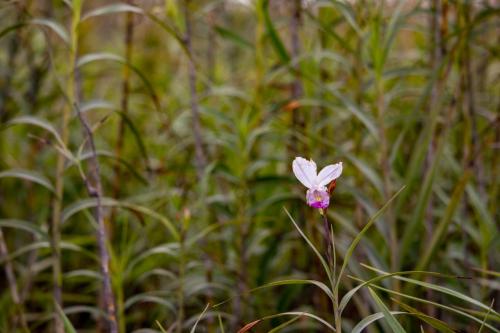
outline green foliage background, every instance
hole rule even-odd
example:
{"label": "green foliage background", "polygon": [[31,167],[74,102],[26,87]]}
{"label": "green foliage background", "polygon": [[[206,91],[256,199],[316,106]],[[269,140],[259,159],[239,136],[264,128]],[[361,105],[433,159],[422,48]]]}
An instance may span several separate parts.
{"label": "green foliage background", "polygon": [[[91,208],[97,206],[85,185],[94,168],[89,142],[77,113],[81,112],[90,124],[97,151],[110,259],[110,272],[120,332],[154,332],[167,331],[234,332],[252,321],[271,315],[253,327],[254,332],[331,332],[309,313],[333,324],[334,314],[326,294],[311,281],[328,283],[320,262],[293,225],[283,206],[320,252],[325,252],[322,218],[305,204],[305,190],[290,172],[294,156],[313,158],[319,167],[343,160],[344,172],[338,180],[327,215],[333,225],[338,268],[352,242],[367,222],[397,191],[406,186],[362,237],[339,284],[340,299],[357,285],[386,272],[430,271],[442,274],[405,273],[377,278],[353,294],[342,313],[342,328],[348,333],[364,322],[368,332],[458,332],[499,331],[499,212],[500,8],[495,1],[376,1],[296,0],[214,1],[148,0],[123,3],[93,0],[54,1],[6,0],[0,4],[0,332],[54,332],[54,318],[64,313],[68,332],[74,327],[80,332],[104,331],[99,248],[95,237],[99,226]],[[62,312],[54,306],[54,261],[61,264]],[[51,222],[61,204],[56,228]]]}

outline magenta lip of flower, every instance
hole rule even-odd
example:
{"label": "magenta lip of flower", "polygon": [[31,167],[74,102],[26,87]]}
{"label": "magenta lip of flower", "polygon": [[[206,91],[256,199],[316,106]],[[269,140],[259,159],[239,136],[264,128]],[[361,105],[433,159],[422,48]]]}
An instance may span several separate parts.
{"label": "magenta lip of flower", "polygon": [[310,207],[320,209],[325,209],[329,206],[328,205],[327,203],[326,205],[321,202],[314,202],[310,204]]}
{"label": "magenta lip of flower", "polygon": [[307,204],[312,207],[315,208],[326,209],[329,205],[330,198],[329,194],[326,189],[309,189],[306,194]]}

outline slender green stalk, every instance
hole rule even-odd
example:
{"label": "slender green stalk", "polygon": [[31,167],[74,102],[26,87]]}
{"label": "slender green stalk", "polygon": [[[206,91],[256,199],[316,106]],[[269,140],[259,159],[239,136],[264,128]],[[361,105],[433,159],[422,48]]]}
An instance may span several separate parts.
{"label": "slender green stalk", "polygon": [[[291,92],[290,96],[291,100],[290,107],[292,115],[292,130],[295,131],[303,132],[305,128],[305,121],[298,100],[303,96],[303,88],[300,76],[300,62],[298,61],[300,53],[300,36],[299,36],[302,12],[302,0],[292,0],[290,3],[290,30],[291,52],[290,51],[291,58],[294,63],[293,65],[294,79],[291,85]],[[291,149],[290,154],[291,159],[300,154],[305,154],[306,150],[302,148],[296,136],[291,136],[292,141],[290,145]]]}
{"label": "slender green stalk", "polygon": [[[58,154],[57,156],[55,178],[55,193],[52,203],[52,213],[50,229],[51,239],[53,274],[53,287],[54,301],[58,307],[63,308],[62,291],[62,277],[60,240],[61,238],[60,230],[61,216],[64,194],[64,177],[65,163],[66,159],[64,155]],[[67,88],[65,93],[67,100],[62,112],[61,131],[61,139],[63,144],[67,145],[69,141],[69,125],[72,109],[72,105],[75,99],[75,77],[78,37],[78,28],[81,12],[81,1],[74,1],[73,6],[71,25],[71,44],[69,50],[67,80]],[[64,333],[63,319],[58,311],[54,311],[55,325],[54,329],[56,333]]]}
{"label": "slender green stalk", "polygon": [[179,265],[178,282],[177,297],[178,303],[177,305],[178,309],[176,325],[176,332],[181,333],[183,326],[185,314],[185,300],[184,296],[185,292],[184,288],[185,278],[186,252],[185,245],[186,231],[187,233],[186,226],[189,224],[188,217],[185,217],[182,228],[180,233],[179,248]]}
{"label": "slender green stalk", "polygon": [[[430,22],[430,61],[429,65],[433,70],[438,71],[445,55],[446,49],[444,40],[446,36],[442,35],[443,30],[442,27],[447,24],[447,19],[446,12],[442,0],[433,0],[431,5]],[[434,226],[433,220],[434,202],[431,191],[428,201],[425,214],[425,222],[427,242],[431,240],[433,234]],[[435,162],[436,154],[437,141],[435,133],[433,133],[426,156],[424,167],[424,172],[427,176]],[[432,110],[438,107],[440,101],[440,97],[443,77],[439,77],[437,84],[433,85],[429,102],[429,108]],[[430,316],[435,313],[437,309],[431,304],[427,304],[427,312]],[[425,279],[431,282],[434,278],[426,275]],[[433,290],[427,291],[429,297],[433,296]]]}
{"label": "slender green stalk", "polygon": [[186,30],[184,38],[185,46],[189,53],[188,62],[188,67],[190,95],[191,112],[192,120],[192,128],[195,145],[195,158],[197,174],[200,181],[203,176],[203,171],[206,165],[206,156],[203,145],[202,131],[200,118],[198,94],[197,91],[197,73],[193,57],[194,57],[192,42],[192,24],[190,16],[190,6],[191,0],[184,0],[184,4],[183,6],[184,12],[185,28]]}
{"label": "slender green stalk", "polygon": [[[478,113],[476,105],[475,80],[475,76],[472,69],[473,65],[473,60],[471,57],[471,47],[470,34],[472,29],[471,22],[471,17],[474,12],[474,7],[468,2],[457,4],[461,18],[463,40],[462,53],[460,59],[461,75],[460,80],[461,94],[463,95],[465,112],[464,113],[465,126],[464,145],[464,151],[463,168],[466,169],[471,166],[473,168],[479,195],[484,202],[489,202],[485,192],[484,171],[482,160],[482,156],[480,153],[480,145],[478,131]],[[488,242],[484,242],[484,246],[480,246],[480,265],[483,270],[488,270]],[[482,291],[485,295],[487,290],[483,287]],[[487,276],[483,274],[483,279]]]}
{"label": "slender green stalk", "polygon": [[[392,186],[390,176],[391,172],[391,168],[389,160],[389,149],[387,136],[388,136],[384,117],[386,112],[383,88],[383,80],[380,72],[376,77],[377,112],[380,143],[381,143],[380,150],[381,151],[380,164],[382,169],[384,198],[385,201],[389,200],[392,193]],[[387,218],[389,226],[389,245],[391,257],[390,261],[391,263],[391,270],[396,271],[399,260],[398,257],[398,237],[397,222],[392,211],[394,211],[390,207],[387,213]],[[396,284],[394,288],[399,288]]]}
{"label": "slender green stalk", "polygon": [[334,319],[336,332],[341,333],[342,329],[341,322],[341,316],[339,310],[339,288],[336,288],[336,256],[334,236],[333,227],[328,220],[327,216],[326,211],[320,210],[323,220],[325,243],[325,249],[328,265],[329,270],[332,277],[331,285],[331,289],[333,296],[333,304]]}
{"label": "slender green stalk", "polygon": [[[115,149],[115,155],[118,160],[122,158],[125,135],[125,117],[127,117],[129,112],[130,86],[130,75],[131,73],[130,66],[126,65],[123,68],[123,73],[121,97],[121,112],[124,114],[119,119],[117,138]],[[133,50],[134,18],[133,12],[127,12],[125,16],[125,32],[124,36],[125,54],[125,60],[126,64],[130,64]],[[125,310],[124,301],[123,281],[121,275],[115,277],[116,291],[117,314],[119,321],[119,332],[126,332]],[[113,197],[117,199],[120,197],[122,180],[123,182],[122,167],[118,162],[114,168]],[[106,219],[106,224],[109,240],[113,239],[113,230],[112,225],[114,224],[116,216],[116,209],[113,207],[109,219]],[[126,0],[128,5],[134,5],[134,0]]]}
{"label": "slender green stalk", "polygon": [[[132,56],[133,44],[134,22],[134,15],[131,11],[126,13],[124,42],[125,46],[125,62],[130,65]],[[123,73],[121,97],[121,111],[126,118],[129,112],[130,82],[130,75],[131,73],[130,66],[126,65],[123,68]],[[120,117],[120,119],[115,150],[116,159],[121,159],[124,143],[126,126],[125,125],[125,117]],[[120,195],[122,176],[122,166],[116,163],[114,170],[113,195],[114,198],[118,198]],[[113,221],[115,211],[113,210],[110,220]],[[127,4],[131,5],[133,4],[133,0],[127,0]],[[108,227],[110,237],[112,236],[111,232],[111,228]]]}
{"label": "slender green stalk", "polygon": [[220,3],[207,13],[206,18],[207,24],[209,29],[208,32],[207,42],[206,49],[206,67],[208,71],[208,78],[210,82],[214,82],[216,79],[216,74],[217,70],[216,65],[217,43],[215,29],[217,17],[219,11],[223,10],[223,3]]}
{"label": "slender green stalk", "polygon": [[[389,135],[385,120],[387,111],[386,104],[386,99],[384,89],[384,67],[386,58],[384,54],[389,46],[386,41],[386,37],[383,33],[383,27],[382,17],[384,10],[384,4],[382,1],[376,10],[373,20],[372,54],[374,66],[375,94],[375,104],[379,138],[380,144],[380,150],[379,163],[382,171],[384,202],[390,199],[392,193],[391,172],[389,144]],[[397,221],[393,213],[392,207],[388,207],[387,218],[389,229],[389,238],[390,260],[391,270],[396,271],[399,260],[398,257],[398,236]],[[399,289],[399,286],[395,283],[394,288]]]}

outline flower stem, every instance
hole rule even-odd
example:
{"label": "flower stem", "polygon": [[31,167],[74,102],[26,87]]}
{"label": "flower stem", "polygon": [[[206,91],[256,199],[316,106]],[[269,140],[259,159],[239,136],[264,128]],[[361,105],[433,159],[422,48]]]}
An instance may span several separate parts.
{"label": "flower stem", "polygon": [[339,311],[338,292],[338,288],[334,287],[337,285],[336,281],[336,261],[335,240],[334,235],[333,228],[328,220],[326,210],[319,210],[323,218],[323,224],[325,235],[325,244],[326,254],[331,276],[333,277],[332,285],[333,299],[333,308],[335,324],[336,332],[341,333],[341,319]]}
{"label": "flower stem", "polygon": [[326,215],[326,210],[321,210],[321,214],[323,218],[323,223],[325,238],[325,245],[327,260],[330,270],[330,272],[333,272],[334,268],[334,263],[335,259],[333,257],[333,243],[332,232],[328,219]]}

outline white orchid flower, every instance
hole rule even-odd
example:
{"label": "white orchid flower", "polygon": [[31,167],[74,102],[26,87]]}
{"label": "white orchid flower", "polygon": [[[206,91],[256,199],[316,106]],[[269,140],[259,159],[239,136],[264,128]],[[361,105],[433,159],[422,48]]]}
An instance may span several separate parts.
{"label": "white orchid flower", "polygon": [[342,162],[325,166],[318,174],[316,163],[312,160],[307,160],[301,157],[296,157],[292,164],[293,171],[296,177],[302,184],[308,188],[306,195],[307,204],[314,208],[324,209],[329,206],[330,196],[328,192],[327,185],[341,175],[343,167],[342,166]]}

